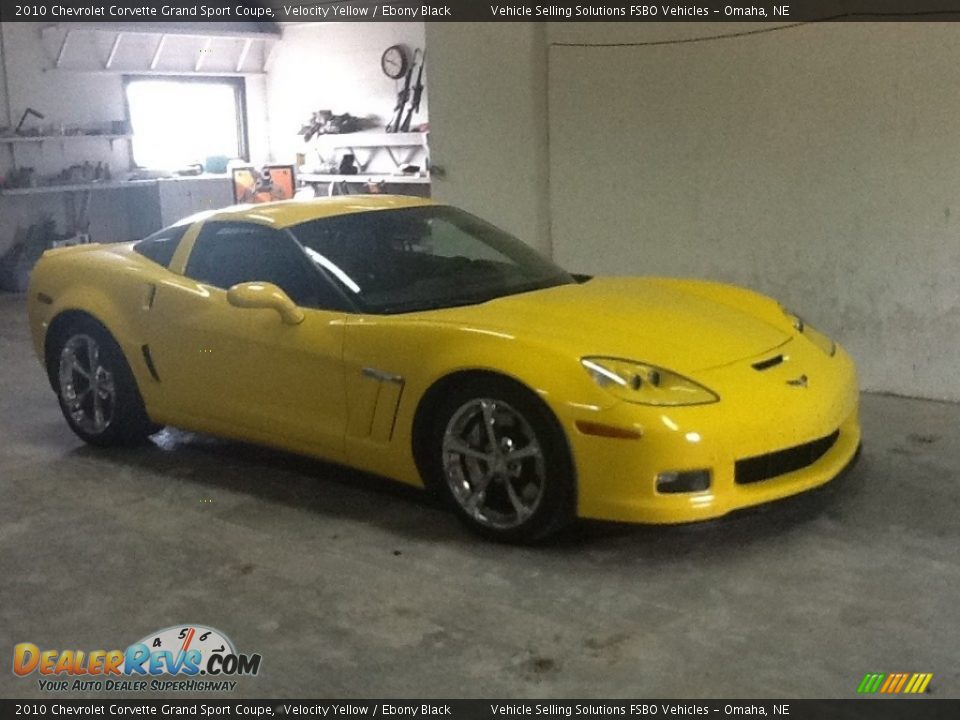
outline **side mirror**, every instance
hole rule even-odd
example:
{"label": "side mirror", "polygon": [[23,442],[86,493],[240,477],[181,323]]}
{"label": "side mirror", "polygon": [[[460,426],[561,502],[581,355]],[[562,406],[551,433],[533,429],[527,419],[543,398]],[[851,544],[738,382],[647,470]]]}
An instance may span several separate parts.
{"label": "side mirror", "polygon": [[248,282],[235,285],[227,291],[227,300],[232,306],[240,308],[259,309],[272,309],[279,313],[284,323],[294,325],[301,323],[305,317],[303,313],[282,289],[273,284],[264,282]]}

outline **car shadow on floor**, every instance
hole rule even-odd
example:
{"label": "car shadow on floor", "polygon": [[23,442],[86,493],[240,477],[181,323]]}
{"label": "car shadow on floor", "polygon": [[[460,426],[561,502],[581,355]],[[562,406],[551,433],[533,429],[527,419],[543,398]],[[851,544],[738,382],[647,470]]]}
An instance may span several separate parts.
{"label": "car shadow on floor", "polygon": [[[168,428],[141,446],[107,450],[86,446],[77,447],[70,455],[171,478],[209,488],[218,488],[340,519],[375,525],[406,539],[451,543],[482,543],[462,527],[440,499],[426,491],[348,467],[264,447]],[[533,548],[536,552],[559,553],[582,547],[642,554],[648,560],[670,561],[687,554],[727,552],[739,546],[754,545],[821,519],[841,521],[859,503],[869,471],[870,458],[865,455],[855,467],[822,488],[766,505],[737,512],[716,520],[680,525],[645,525],[581,520]]]}

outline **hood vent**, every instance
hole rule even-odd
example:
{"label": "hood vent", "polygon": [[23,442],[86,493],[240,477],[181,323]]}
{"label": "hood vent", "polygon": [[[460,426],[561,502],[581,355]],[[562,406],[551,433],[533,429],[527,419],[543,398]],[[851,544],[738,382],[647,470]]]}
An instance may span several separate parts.
{"label": "hood vent", "polygon": [[768,359],[751,364],[753,368],[758,371],[763,371],[781,364],[784,360],[784,356],[781,354]]}

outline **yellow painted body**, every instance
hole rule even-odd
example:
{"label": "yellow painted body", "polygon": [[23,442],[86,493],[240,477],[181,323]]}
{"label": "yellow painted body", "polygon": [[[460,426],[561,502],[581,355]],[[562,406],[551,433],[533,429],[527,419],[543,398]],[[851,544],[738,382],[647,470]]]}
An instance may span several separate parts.
{"label": "yellow painted body", "polygon": [[[699,281],[644,278],[604,278],[506,297],[472,306],[381,316],[306,309],[300,324],[285,324],[274,310],[237,308],[227,302],[227,292],[201,284],[181,275],[200,228],[208,219],[257,222],[280,228],[328,215],[427,204],[414,198],[351,197],[234,208],[194,219],[167,269],[137,254],[130,244],[96,245],[49,251],[37,266],[31,282],[29,312],[36,353],[44,359],[46,334],[52,320],[65,311],[84,311],[98,320],[113,334],[126,355],[151,418],[156,422],[264,444],[343,463],[414,485],[422,484],[413,453],[413,420],[422,396],[434,383],[457,371],[485,370],[511,377],[536,392],[555,414],[570,446],[576,470],[578,516],[610,520],[667,523],[706,519],[811,489],[833,479],[852,459],[860,442],[857,381],[853,362],[841,347],[830,357],[795,329],[775,301],[736,287]],[[621,401],[597,385],[579,363],[585,355],[625,358],[668,368],[709,388],[721,398],[717,403],[683,407],[653,407]],[[735,461],[813,441],[838,430],[840,439],[819,461],[801,470],[748,486],[732,482]],[[660,496],[654,488],[658,472],[709,469],[713,479],[710,491]],[[613,438],[581,433],[577,421],[636,431],[638,438]],[[751,364],[778,353],[783,363],[759,373]],[[149,345],[158,380],[150,371],[142,352]],[[374,368],[403,382],[374,377],[363,369]],[[787,383],[802,374],[809,378],[806,388]]]}

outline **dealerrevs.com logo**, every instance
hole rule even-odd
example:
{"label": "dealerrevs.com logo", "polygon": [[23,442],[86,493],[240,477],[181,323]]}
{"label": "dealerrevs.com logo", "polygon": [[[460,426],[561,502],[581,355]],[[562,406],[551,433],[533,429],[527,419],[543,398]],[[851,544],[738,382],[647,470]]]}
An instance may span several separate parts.
{"label": "dealerrevs.com logo", "polygon": [[39,689],[49,691],[230,691],[236,687],[237,681],[230,678],[241,676],[255,676],[259,671],[262,655],[237,653],[230,639],[220,631],[206,626],[193,624],[168,627],[147,636],[123,650],[70,650],[42,649],[30,642],[19,643],[14,647],[13,672],[20,677],[38,676]]}

